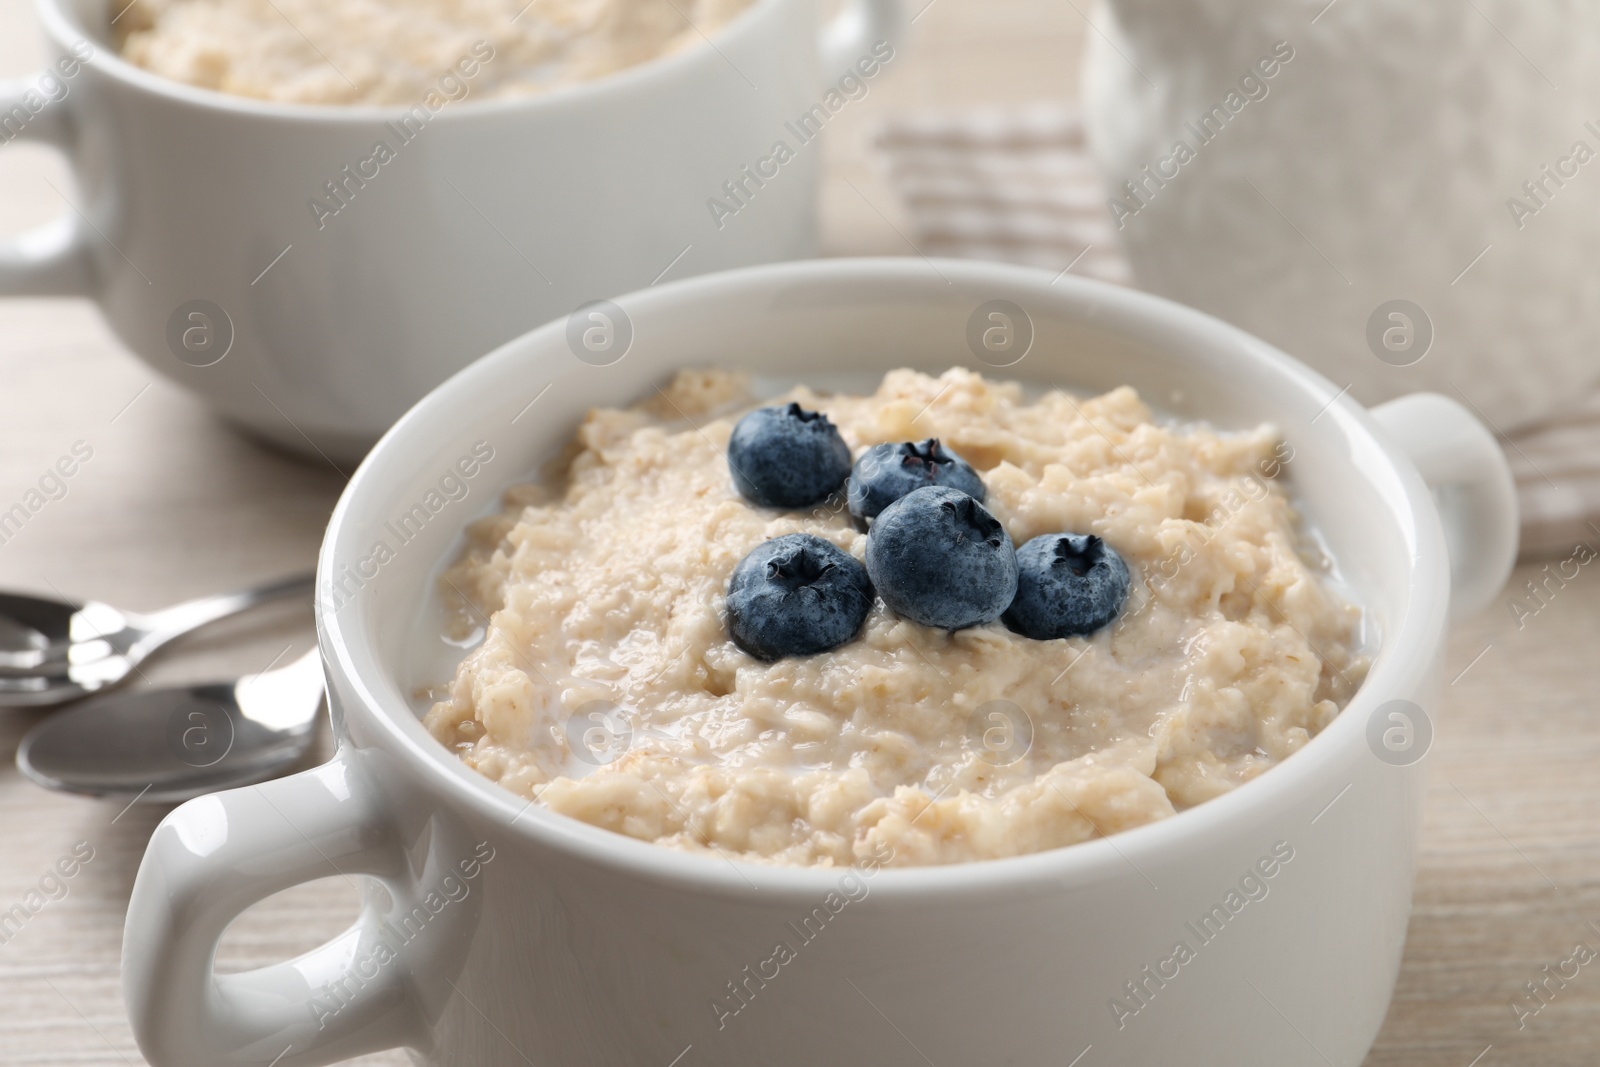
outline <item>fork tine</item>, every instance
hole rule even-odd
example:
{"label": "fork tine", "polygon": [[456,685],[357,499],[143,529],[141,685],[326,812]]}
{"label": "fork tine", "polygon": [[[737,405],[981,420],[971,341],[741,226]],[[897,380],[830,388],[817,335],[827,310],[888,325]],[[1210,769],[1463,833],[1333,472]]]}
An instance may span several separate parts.
{"label": "fork tine", "polygon": [[0,679],[41,677],[56,678],[66,677],[71,669],[97,663],[119,653],[102,642],[96,648],[86,641],[73,646],[61,646],[61,654],[48,657],[31,666],[9,667],[4,656],[0,654]]}
{"label": "fork tine", "polygon": [[43,668],[57,663],[66,664],[69,645],[58,645],[53,647],[22,650],[0,650],[0,673],[12,671],[36,672]]}
{"label": "fork tine", "polygon": [[30,694],[43,692],[51,688],[51,678],[47,676],[34,675],[26,677],[0,677],[0,695],[7,694]]}
{"label": "fork tine", "polygon": [[63,659],[31,669],[17,669],[0,666],[0,681],[10,680],[21,681],[38,678],[43,679],[56,679],[67,678],[73,665]]}

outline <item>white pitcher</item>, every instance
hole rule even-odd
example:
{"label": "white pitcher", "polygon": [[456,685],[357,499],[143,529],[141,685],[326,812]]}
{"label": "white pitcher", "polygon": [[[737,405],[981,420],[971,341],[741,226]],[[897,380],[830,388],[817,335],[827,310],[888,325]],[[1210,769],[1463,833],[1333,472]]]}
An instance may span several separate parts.
{"label": "white pitcher", "polygon": [[1089,36],[1084,88],[1090,141],[1106,179],[1110,210],[1141,286],[1225,318],[1310,363],[1369,403],[1425,388],[1463,399],[1500,430],[1510,430],[1580,401],[1600,376],[1600,3],[1507,0],[1104,0]]}

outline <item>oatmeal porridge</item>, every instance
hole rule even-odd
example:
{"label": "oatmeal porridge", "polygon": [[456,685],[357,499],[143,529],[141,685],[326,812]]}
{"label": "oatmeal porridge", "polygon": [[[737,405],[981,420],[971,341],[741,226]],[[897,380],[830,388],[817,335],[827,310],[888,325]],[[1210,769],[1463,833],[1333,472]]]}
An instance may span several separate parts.
{"label": "oatmeal porridge", "polygon": [[[1088,399],[1053,390],[1030,400],[1019,387],[957,369],[936,377],[896,370],[869,396],[819,394],[802,387],[757,405],[743,376],[719,370],[685,371],[644,405],[591,411],[557,478],[508,492],[504,513],[478,521],[440,585],[462,632],[488,624],[426,716],[428,730],[470,766],[517,794],[592,825],[671,847],[791,865],[847,865],[889,853],[896,865],[944,864],[1037,852],[1150,823],[1234,789],[1294,754],[1334,718],[1364,677],[1359,611],[1340,597],[1279,482],[1292,453],[1270,426],[1239,433],[1159,420],[1129,387]],[[772,465],[777,478],[854,462],[849,479],[809,506],[760,506],[760,442],[740,441],[765,421],[817,444],[816,461]],[[896,530],[917,533],[920,514],[933,523],[971,521],[977,533],[948,543],[975,555],[977,593],[952,585],[933,600],[894,570],[907,560],[937,584],[970,564],[892,552]],[[747,596],[797,569],[810,601],[831,595],[849,609],[761,630],[774,601]],[[893,453],[897,470],[946,479],[873,508],[868,457]],[[1051,588],[1029,578],[1072,552],[1078,568],[1054,573],[1099,597],[1084,611],[1051,614]]]}
{"label": "oatmeal porridge", "polygon": [[701,42],[748,7],[751,0],[142,0],[123,8],[114,28],[125,59],[173,80],[237,95],[277,101],[314,104],[421,105],[430,94],[442,98],[520,96],[594,79]]}

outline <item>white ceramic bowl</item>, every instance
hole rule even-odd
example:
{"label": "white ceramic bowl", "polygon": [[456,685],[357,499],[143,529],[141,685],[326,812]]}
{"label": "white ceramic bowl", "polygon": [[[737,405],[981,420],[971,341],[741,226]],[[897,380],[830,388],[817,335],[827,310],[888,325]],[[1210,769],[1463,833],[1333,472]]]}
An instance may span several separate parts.
{"label": "white ceramic bowl", "polygon": [[[800,263],[706,277],[618,298],[634,337],[622,360],[601,368],[575,358],[559,321],[503,347],[442,385],[393,428],[359,469],[334,515],[322,553],[319,622],[340,752],[330,765],[294,777],[193,801],[176,810],[155,832],[132,896],[123,958],[125,995],[140,1046],[153,1064],[314,1064],[402,1044],[425,1064],[820,1064],[1217,1065],[1358,1064],[1381,1023],[1399,962],[1409,909],[1428,722],[1452,593],[1446,526],[1457,554],[1456,596],[1465,608],[1483,605],[1506,577],[1516,543],[1511,479],[1492,439],[1465,411],[1441,397],[1407,398],[1370,415],[1283,354],[1207,316],[1132,291],[996,265],[904,259]],[[636,401],[680,365],[724,364],[786,379],[955,365],[1091,391],[1129,382],[1166,410],[1233,428],[1274,420],[1294,449],[1292,484],[1372,622],[1380,646],[1365,685],[1334,723],[1295,757],[1241,789],[1163,822],[1065,849],[989,863],[857,873],[762,866],[680,853],[600,830],[533,806],[467,769],[424,731],[408,700],[410,635],[465,521],[561,447],[588,406]],[[335,872],[368,877],[366,910],[345,937],[294,961],[238,975],[213,974],[214,947],[228,921],[265,894]],[[373,547],[479,441],[494,449],[463,502],[448,505],[392,555]],[[1032,335],[1026,358],[974,351],[966,340],[976,311],[993,299],[1010,300],[1013,345]],[[1267,895],[1230,914],[1227,894],[1265,863]],[[1444,525],[1413,458],[1449,490]],[[793,942],[794,960],[770,965],[778,940]],[[811,915],[820,934],[805,941],[796,932]],[[1195,928],[1219,906],[1210,939]],[[1171,962],[1181,940],[1194,958]]]}
{"label": "white ceramic bowl", "polygon": [[[36,76],[0,84],[0,149],[14,138],[39,141],[67,155],[79,193],[54,224],[14,239],[0,235],[0,296],[65,295],[93,298],[120,341],[154,370],[198,395],[231,422],[287,448],[353,466],[385,429],[424,393],[488,349],[594,299],[662,279],[810,255],[815,245],[815,198],[821,155],[813,135],[850,103],[836,88],[848,76],[861,96],[886,74],[904,22],[899,0],[849,0],[831,22],[819,24],[816,0],[757,0],[707,42],[589,81],[526,98],[415,101],[415,106],[325,106],[278,103],[234,96],[171,81],[119,58],[108,25],[127,0],[35,0],[52,64]],[[735,218],[719,217],[711,201],[730,207],[724,183],[745,188]],[[771,161],[780,139],[793,155],[781,165]],[[392,162],[374,163],[380,141],[394,154]],[[503,40],[492,63],[511,63]]]}

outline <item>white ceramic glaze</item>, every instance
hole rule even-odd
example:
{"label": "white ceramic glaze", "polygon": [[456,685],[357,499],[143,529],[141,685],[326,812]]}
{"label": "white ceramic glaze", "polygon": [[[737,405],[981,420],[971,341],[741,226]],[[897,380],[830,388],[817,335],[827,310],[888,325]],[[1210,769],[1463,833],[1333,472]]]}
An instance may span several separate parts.
{"label": "white ceramic glaze", "polygon": [[[196,800],[174,811],[155,832],[132,894],[123,958],[123,987],[139,1046],[156,1067],[312,1064],[401,1044],[421,1063],[444,1065],[618,1065],[1008,1064],[1062,1067],[1092,1045],[1082,1063],[1355,1067],[1378,1030],[1395,979],[1408,917],[1425,761],[1380,759],[1367,734],[1403,699],[1431,711],[1452,594],[1445,525],[1453,531],[1462,611],[1485,605],[1509,570],[1517,531],[1509,474],[1492,438],[1459,405],[1424,396],[1368,414],[1321,377],[1229,325],[1146,294],[1012,267],[910,259],[795,263],[694,279],[618,299],[635,337],[623,359],[601,368],[572,356],[561,321],[522,337],[461,372],[411,411],[366,458],[335,512],[322,553],[319,625],[340,749],[332,764],[288,779]],[[681,365],[734,365],[777,380],[952,365],[1091,391],[1131,382],[1165,410],[1235,428],[1274,420],[1294,450],[1292,485],[1368,615],[1380,647],[1365,686],[1329,728],[1289,761],[1235,792],[1157,824],[1066,849],[989,863],[868,873],[778,868],[675,852],[551,814],[477,776],[426,734],[409,703],[411,631],[464,522],[562,448],[589,406],[637,401]],[[227,921],[267,893],[336,871],[366,877],[366,910],[347,935],[296,960],[244,974],[214,975],[213,951]],[[1123,1024],[1110,1004],[1152,967],[1275,846],[1294,850],[1262,900],[1250,903]],[[494,449],[466,501],[449,506],[357,583],[350,579],[388,528],[480,441]],[[992,299],[1013,301],[1012,338],[1033,337],[1022,361],[968,347],[969,322]],[[804,942],[793,930],[842,885],[859,891]],[[1410,454],[1449,492],[1444,524]],[[762,979],[778,940],[792,941],[797,957]],[[726,1015],[731,1000],[729,982],[747,983],[748,1006]]]}
{"label": "white ceramic glaze", "polygon": [[[1600,375],[1600,277],[1593,255],[1600,234],[1600,7],[1586,3],[1275,0],[1102,0],[1084,69],[1085,117],[1110,198],[1125,205],[1120,234],[1142,287],[1222,317],[1305,360],[1368,404],[1425,388],[1469,401],[1504,431],[1581,402]],[[1375,314],[1379,339],[1393,325],[1390,345],[1368,341]],[[1422,311],[1386,308],[1401,299]],[[1196,128],[1217,107],[1206,131]]]}
{"label": "white ceramic glaze", "polygon": [[[760,0],[707,43],[599,80],[527,100],[446,103],[406,144],[392,130],[405,108],[281,105],[224,95],[169,81],[122,61],[106,39],[108,0],[38,0],[52,65],[91,51],[91,58],[34,112],[41,75],[0,86],[0,124],[20,106],[22,119],[0,133],[56,145],[71,161],[78,190],[57,224],[0,245],[0,295],[80,295],[95,298],[119,338],[153,368],[196,393],[233,423],[293,449],[352,463],[422,394],[482,353],[582,304],[669,278],[806,255],[813,249],[819,148],[788,129],[865,56],[877,72],[866,87],[895,70],[872,57],[873,43],[900,37],[900,0],[852,0],[835,22],[819,30],[815,0]],[[746,182],[747,206],[720,220],[707,206],[729,180]],[[759,189],[740,173],[768,157],[781,139],[795,152]],[[381,139],[396,155],[357,186],[343,171],[368,159]],[[329,218],[311,209],[330,181],[343,182],[349,203]]]}

